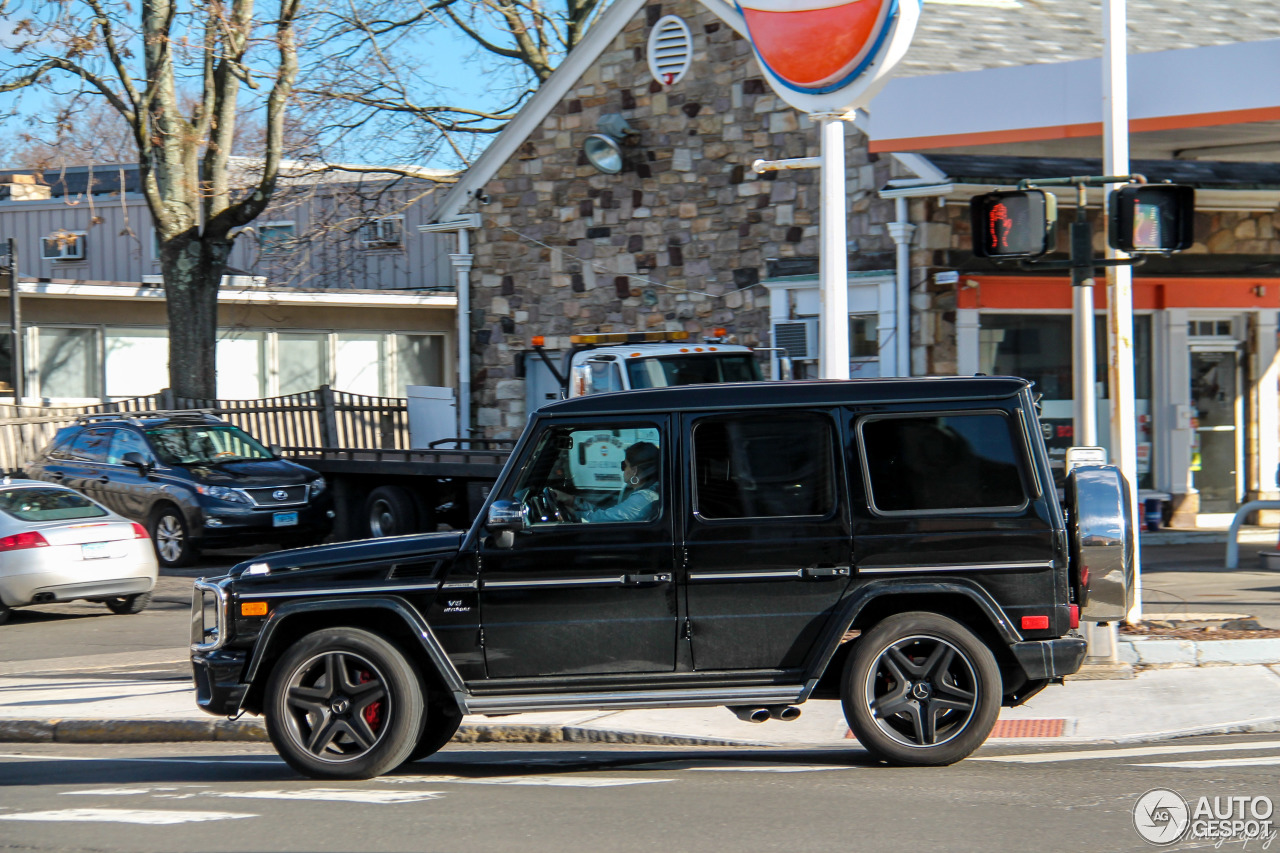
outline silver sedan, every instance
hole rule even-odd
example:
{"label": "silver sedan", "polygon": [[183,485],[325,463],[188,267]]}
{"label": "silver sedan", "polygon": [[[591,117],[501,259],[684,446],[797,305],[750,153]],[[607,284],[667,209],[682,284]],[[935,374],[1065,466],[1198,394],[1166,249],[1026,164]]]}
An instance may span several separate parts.
{"label": "silver sedan", "polygon": [[141,525],[121,517],[74,490],[45,482],[4,477],[0,482],[0,623],[7,621],[13,607],[85,599],[104,603],[115,613],[139,613],[149,604],[157,578],[157,563],[149,535]]}

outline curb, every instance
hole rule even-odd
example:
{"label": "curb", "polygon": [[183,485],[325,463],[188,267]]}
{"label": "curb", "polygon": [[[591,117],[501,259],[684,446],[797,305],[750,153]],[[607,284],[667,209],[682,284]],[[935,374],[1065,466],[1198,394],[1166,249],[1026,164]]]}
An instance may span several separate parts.
{"label": "curb", "polygon": [[1272,665],[1280,663],[1280,638],[1225,640],[1129,639],[1120,638],[1117,643],[1117,654],[1120,660],[1129,664],[1153,667],[1244,665]]}
{"label": "curb", "polygon": [[[73,720],[35,720],[9,719],[0,721],[0,743],[65,743],[98,744],[219,741],[265,742],[269,740],[262,720],[140,720],[132,721],[81,719]],[[462,725],[451,743],[595,743],[686,746],[761,746],[757,742],[729,739],[592,729],[573,726],[469,725]]]}

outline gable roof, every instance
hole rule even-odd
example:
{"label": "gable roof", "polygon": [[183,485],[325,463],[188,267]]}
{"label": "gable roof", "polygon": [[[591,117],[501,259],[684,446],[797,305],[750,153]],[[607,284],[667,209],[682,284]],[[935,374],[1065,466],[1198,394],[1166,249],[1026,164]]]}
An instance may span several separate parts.
{"label": "gable roof", "polygon": [[[1103,49],[1101,0],[927,0],[911,46],[894,76],[906,77],[1097,58]],[[455,218],[574,86],[581,76],[649,0],[614,0],[565,60],[442,199],[432,218],[438,222]],[[1280,37],[1280,5],[1250,0],[1162,0],[1158,3],[1128,3],[1128,52],[1141,53],[1260,40]],[[736,12],[729,0],[701,0],[703,5],[737,30]],[[924,177],[936,177],[923,157],[893,153],[907,168]],[[865,132],[865,121],[855,124]]]}

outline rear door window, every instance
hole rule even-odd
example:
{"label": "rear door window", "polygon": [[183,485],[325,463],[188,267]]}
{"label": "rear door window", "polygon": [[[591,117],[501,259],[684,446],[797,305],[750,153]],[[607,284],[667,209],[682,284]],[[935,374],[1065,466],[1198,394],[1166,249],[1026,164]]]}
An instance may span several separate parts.
{"label": "rear door window", "polygon": [[1027,500],[1020,471],[1020,459],[1024,458],[1014,421],[1002,412],[895,415],[862,418],[858,427],[863,466],[873,510],[882,514],[975,511],[1012,511],[1025,507]]}
{"label": "rear door window", "polygon": [[768,416],[750,415],[709,418],[699,421],[693,431],[695,512],[704,519],[776,518],[783,517],[825,517],[834,510],[836,501],[833,455],[833,424],[828,417],[813,412]]}
{"label": "rear door window", "polygon": [[69,453],[70,457],[76,461],[102,463],[107,461],[108,451],[114,430],[108,429],[92,429],[84,431],[72,444]]}

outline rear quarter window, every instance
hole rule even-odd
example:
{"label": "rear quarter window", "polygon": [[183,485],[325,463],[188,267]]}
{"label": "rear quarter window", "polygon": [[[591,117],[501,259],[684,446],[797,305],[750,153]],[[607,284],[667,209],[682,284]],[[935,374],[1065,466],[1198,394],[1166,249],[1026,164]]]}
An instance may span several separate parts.
{"label": "rear quarter window", "polygon": [[16,489],[0,492],[0,511],[20,520],[38,522],[102,517],[107,515],[107,511],[80,494],[62,489],[32,487]]}
{"label": "rear quarter window", "polygon": [[884,514],[972,511],[1009,511],[1024,508],[1027,500],[1020,471],[1021,443],[1015,422],[1003,412],[978,412],[866,417],[857,424],[860,447],[872,510]]}

